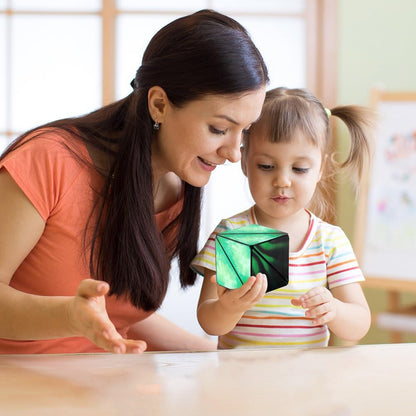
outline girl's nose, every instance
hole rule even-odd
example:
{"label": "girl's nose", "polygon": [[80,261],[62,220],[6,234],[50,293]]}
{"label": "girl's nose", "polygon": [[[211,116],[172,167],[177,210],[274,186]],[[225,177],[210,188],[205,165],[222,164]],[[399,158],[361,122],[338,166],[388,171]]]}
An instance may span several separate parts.
{"label": "girl's nose", "polygon": [[289,175],[287,172],[283,172],[281,171],[277,173],[273,180],[273,186],[278,188],[282,188],[289,187],[291,184],[291,180]]}

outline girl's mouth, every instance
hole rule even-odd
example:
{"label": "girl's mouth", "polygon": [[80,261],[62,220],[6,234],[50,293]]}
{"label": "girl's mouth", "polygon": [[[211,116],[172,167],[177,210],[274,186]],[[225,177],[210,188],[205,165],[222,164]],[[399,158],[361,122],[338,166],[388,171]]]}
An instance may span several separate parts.
{"label": "girl's mouth", "polygon": [[277,195],[279,196],[272,197],[272,200],[278,203],[285,203],[289,201],[290,199],[290,198],[284,195]]}

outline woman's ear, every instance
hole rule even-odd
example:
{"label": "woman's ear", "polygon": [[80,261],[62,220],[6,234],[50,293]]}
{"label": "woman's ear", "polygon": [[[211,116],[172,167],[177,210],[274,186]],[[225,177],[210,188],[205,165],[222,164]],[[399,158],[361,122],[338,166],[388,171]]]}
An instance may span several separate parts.
{"label": "woman's ear", "polygon": [[166,93],[164,89],[159,86],[154,86],[149,89],[148,94],[148,109],[151,116],[154,122],[159,123],[163,123],[169,101]]}

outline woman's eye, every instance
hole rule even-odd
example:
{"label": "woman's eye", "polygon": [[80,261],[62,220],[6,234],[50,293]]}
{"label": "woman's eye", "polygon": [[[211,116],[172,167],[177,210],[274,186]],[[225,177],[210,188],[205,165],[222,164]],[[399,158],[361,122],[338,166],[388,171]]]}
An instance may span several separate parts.
{"label": "woman's eye", "polygon": [[218,135],[225,135],[227,131],[228,130],[222,130],[214,128],[216,127],[210,126],[209,129],[211,133]]}
{"label": "woman's eye", "polygon": [[293,167],[293,170],[297,173],[307,173],[309,170],[309,168],[305,168]]}

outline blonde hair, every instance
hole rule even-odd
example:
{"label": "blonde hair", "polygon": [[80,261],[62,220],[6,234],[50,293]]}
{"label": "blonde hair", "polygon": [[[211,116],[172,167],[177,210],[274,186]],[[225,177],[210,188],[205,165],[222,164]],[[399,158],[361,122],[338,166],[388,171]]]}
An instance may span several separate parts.
{"label": "blonde hair", "polygon": [[[321,179],[317,185],[314,195],[307,208],[323,219],[328,220],[334,218],[335,206],[333,199],[335,180],[335,174],[344,169],[348,170],[352,183],[357,191],[365,163],[369,162],[371,153],[371,129],[374,124],[374,112],[368,108],[354,105],[338,106],[327,110],[323,105],[312,93],[305,89],[290,89],[282,87],[267,91],[265,100],[260,118],[250,129],[250,133],[243,138],[243,153],[248,149],[250,134],[254,134],[261,127],[272,143],[290,142],[298,131],[302,132],[315,145],[322,150],[322,174]],[[336,162],[334,144],[332,140],[329,119],[330,115],[335,116],[342,120],[348,129],[351,143],[349,153],[343,162]]]}

